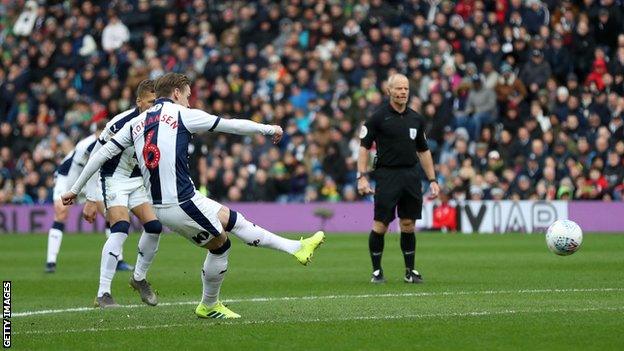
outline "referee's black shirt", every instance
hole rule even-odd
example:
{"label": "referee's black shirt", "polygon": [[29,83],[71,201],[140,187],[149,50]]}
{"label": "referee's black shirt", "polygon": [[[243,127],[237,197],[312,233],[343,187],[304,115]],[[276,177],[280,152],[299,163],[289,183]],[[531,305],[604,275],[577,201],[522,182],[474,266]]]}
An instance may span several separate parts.
{"label": "referee's black shirt", "polygon": [[397,111],[387,102],[366,121],[360,132],[361,146],[370,149],[375,141],[377,148],[377,159],[376,168],[389,168],[412,167],[418,163],[417,152],[428,151],[428,147],[424,131],[426,125],[424,117],[408,107],[401,113]]}

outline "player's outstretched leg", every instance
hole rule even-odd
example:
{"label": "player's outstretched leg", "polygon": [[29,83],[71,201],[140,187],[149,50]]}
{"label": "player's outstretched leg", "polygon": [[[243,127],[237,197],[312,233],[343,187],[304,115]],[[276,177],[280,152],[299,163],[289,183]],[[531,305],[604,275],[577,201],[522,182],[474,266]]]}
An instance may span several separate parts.
{"label": "player's outstretched leg", "polygon": [[221,285],[227,271],[229,250],[231,243],[227,238],[225,242],[219,249],[209,250],[206,257],[202,271],[203,293],[202,300],[195,310],[196,315],[200,318],[240,318],[240,315],[232,311],[224,305],[218,299]]}
{"label": "player's outstretched leg", "polygon": [[56,264],[57,258],[60,248],[62,241],[65,224],[63,222],[55,221],[49,231],[48,236],[47,255],[45,273],[54,273],[56,270]]}
{"label": "player's outstretched leg", "polygon": [[151,306],[155,306],[157,303],[157,296],[146,279],[146,275],[149,268],[158,249],[160,234],[162,231],[162,224],[157,220],[153,220],[144,224],[144,231],[141,236],[138,245],[138,252],[137,261],[133,275],[130,279],[130,286],[139,293],[143,302]]}
{"label": "player's outstretched leg", "polygon": [[310,261],[316,248],[324,242],[325,238],[325,234],[321,231],[318,232],[306,239],[296,240],[287,239],[277,235],[249,221],[240,213],[230,210],[228,223],[225,227],[225,231],[230,232],[250,246],[266,247],[293,254],[301,264],[307,265]]}
{"label": "player's outstretched leg", "polygon": [[130,223],[126,221],[119,221],[111,226],[111,234],[104,245],[102,251],[100,274],[100,282],[97,296],[95,300],[96,307],[106,308],[119,306],[112,297],[111,292],[111,283],[114,276],[123,245],[128,235]]}

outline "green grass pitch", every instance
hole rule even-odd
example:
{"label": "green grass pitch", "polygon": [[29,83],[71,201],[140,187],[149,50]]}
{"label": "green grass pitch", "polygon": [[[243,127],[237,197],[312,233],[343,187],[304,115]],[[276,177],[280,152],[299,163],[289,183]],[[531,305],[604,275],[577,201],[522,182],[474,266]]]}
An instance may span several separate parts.
{"label": "green grass pitch", "polygon": [[[403,266],[397,234],[387,235],[383,263],[387,284],[375,285],[369,283],[370,267],[366,235],[329,235],[310,266],[304,267],[283,253],[244,245],[236,239],[230,254],[230,267],[220,297],[244,318],[234,321],[197,319],[193,312],[201,294],[200,272],[205,253],[178,236],[168,234],[162,239],[159,251],[148,277],[158,292],[160,306],[144,307],[128,285],[129,272],[118,272],[113,283],[113,296],[126,307],[104,311],[91,308],[97,289],[103,235],[65,235],[56,274],[43,274],[47,236],[43,235],[0,235],[0,279],[12,280],[13,348],[17,350],[295,350],[488,350],[492,349],[553,350],[621,350],[624,344],[624,235],[586,235],[580,251],[569,257],[559,257],[547,251],[543,235],[471,235],[418,233],[416,263],[426,282],[420,286],[402,283]],[[126,243],[124,253],[128,261],[135,262],[138,235],[132,234]]]}

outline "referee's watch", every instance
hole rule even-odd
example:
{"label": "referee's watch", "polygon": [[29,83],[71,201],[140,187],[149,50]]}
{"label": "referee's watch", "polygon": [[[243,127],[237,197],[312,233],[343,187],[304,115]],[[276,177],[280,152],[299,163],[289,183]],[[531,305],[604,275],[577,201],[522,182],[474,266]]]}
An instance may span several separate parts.
{"label": "referee's watch", "polygon": [[359,172],[359,170],[356,174],[356,179],[358,180],[363,177],[368,175],[368,172]]}
{"label": "referee's watch", "polygon": [[430,179],[428,181],[431,183],[435,183],[433,182],[438,183],[436,179]]}

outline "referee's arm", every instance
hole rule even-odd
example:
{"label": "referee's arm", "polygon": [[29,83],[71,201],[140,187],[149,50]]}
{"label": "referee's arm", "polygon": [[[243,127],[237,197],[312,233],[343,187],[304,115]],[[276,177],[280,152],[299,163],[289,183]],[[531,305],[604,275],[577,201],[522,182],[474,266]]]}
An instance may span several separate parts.
{"label": "referee's arm", "polygon": [[374,192],[369,183],[367,175],[368,175],[368,169],[370,153],[370,149],[375,139],[376,129],[375,116],[373,115],[362,127],[359,135],[361,144],[359,150],[357,165],[357,187],[359,195],[366,195],[374,193]]}
{"label": "referee's arm", "polygon": [[369,159],[369,149],[365,148],[364,146],[360,146],[359,151],[359,155],[357,165],[358,172],[357,177],[357,184],[358,192],[362,195],[372,194],[373,192],[368,181],[367,174],[367,170]]}

